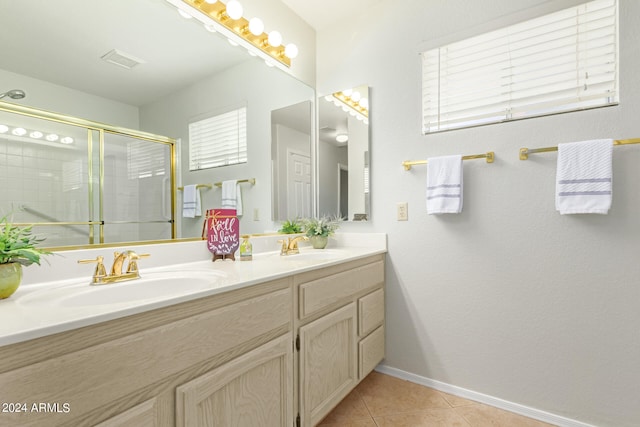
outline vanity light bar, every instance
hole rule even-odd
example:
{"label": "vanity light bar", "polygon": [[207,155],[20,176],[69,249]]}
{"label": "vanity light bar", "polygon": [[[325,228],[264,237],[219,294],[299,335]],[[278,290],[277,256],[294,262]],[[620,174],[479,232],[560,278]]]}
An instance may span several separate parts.
{"label": "vanity light bar", "polygon": [[[296,46],[292,44],[285,46],[281,44],[281,35],[277,31],[273,31],[269,34],[263,32],[257,36],[250,31],[250,22],[242,16],[234,20],[230,15],[237,16],[237,11],[229,11],[226,5],[220,1],[190,0],[166,0],[170,3],[177,7],[178,9],[189,13],[180,3],[185,4],[201,13],[194,16],[210,30],[214,29],[228,37],[231,40],[238,41],[237,38],[266,55],[269,60],[273,59],[286,67],[291,67],[291,58],[297,56],[298,50]],[[229,0],[228,5],[234,1],[234,5],[238,2],[234,0]]]}
{"label": "vanity light bar", "polygon": [[74,142],[73,138],[66,136],[62,137],[59,135],[54,133],[50,133],[46,134],[40,131],[34,130],[30,130],[20,127],[15,127],[11,128],[8,126],[0,123],[0,134],[12,134],[10,135],[36,140],[52,142],[56,142],[62,144],[68,145]]}

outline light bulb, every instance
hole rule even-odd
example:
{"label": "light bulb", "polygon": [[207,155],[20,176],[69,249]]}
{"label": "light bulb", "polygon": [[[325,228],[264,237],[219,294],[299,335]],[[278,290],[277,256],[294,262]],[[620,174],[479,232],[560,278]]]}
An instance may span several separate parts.
{"label": "light bulb", "polygon": [[285,50],[285,55],[289,58],[291,59],[296,58],[299,52],[297,46],[291,43],[286,45]]}
{"label": "light bulb", "polygon": [[43,133],[38,131],[32,131],[29,135],[31,138],[38,139],[43,137]]}
{"label": "light bulb", "polygon": [[206,3],[210,4],[214,4],[218,1],[216,0],[205,0]]}
{"label": "light bulb", "polygon": [[72,144],[74,140],[70,137],[63,137],[60,141],[61,143],[66,144]]}
{"label": "light bulb", "polygon": [[282,42],[282,36],[278,31],[274,30],[269,33],[268,38],[268,42],[271,46],[276,47],[280,46]]}
{"label": "light bulb", "polygon": [[13,129],[12,134],[16,135],[17,136],[22,136],[26,134],[28,132],[23,128],[18,127]]}
{"label": "light bulb", "polygon": [[360,101],[361,95],[359,92],[355,91],[354,91],[351,96],[352,100],[356,102]]}
{"label": "light bulb", "polygon": [[249,30],[252,34],[256,36],[260,36],[264,31],[264,24],[261,19],[254,17],[249,22]]}
{"label": "light bulb", "polygon": [[331,95],[327,95],[323,98],[328,102],[333,102],[333,96]]}
{"label": "light bulb", "polygon": [[361,106],[366,109],[367,109],[369,105],[368,103],[368,99],[366,98],[361,98],[359,102],[360,106]]}
{"label": "light bulb", "polygon": [[227,3],[226,8],[226,12],[228,16],[232,19],[237,20],[241,18],[243,13],[243,9],[241,4],[236,0],[231,0]]}
{"label": "light bulb", "polygon": [[191,19],[192,17],[193,16],[181,9],[178,9],[178,13],[184,18],[187,19]]}
{"label": "light bulb", "polygon": [[5,125],[0,125],[0,133],[6,133],[9,129],[9,127]]}
{"label": "light bulb", "polygon": [[347,97],[350,97],[353,91],[351,90],[353,89],[346,89],[341,92]]}
{"label": "light bulb", "polygon": [[54,142],[58,140],[59,138],[60,137],[56,134],[50,134],[45,137],[45,138],[47,141]]}
{"label": "light bulb", "polygon": [[348,141],[348,135],[344,134],[340,134],[336,136],[336,141],[340,143],[344,143]]}

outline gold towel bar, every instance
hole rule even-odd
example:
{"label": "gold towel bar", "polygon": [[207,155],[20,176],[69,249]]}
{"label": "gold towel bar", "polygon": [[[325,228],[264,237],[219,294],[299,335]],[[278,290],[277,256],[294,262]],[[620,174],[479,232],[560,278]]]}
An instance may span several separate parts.
{"label": "gold towel bar", "polygon": [[[533,154],[537,153],[558,151],[558,147],[557,146],[553,147],[548,147],[532,149],[526,148],[521,148],[519,152],[519,156],[520,160],[527,160],[529,154]],[[635,139],[614,140],[614,145],[621,145],[636,144],[640,143],[640,138],[633,138]]]}
{"label": "gold towel bar", "polygon": [[[462,160],[482,159],[485,158],[487,163],[493,163],[495,159],[495,152],[491,151],[484,154],[480,154],[472,155],[462,156]],[[418,165],[427,164],[427,160],[421,160],[417,161],[405,161],[401,163],[406,171],[410,170],[413,165]]]}
{"label": "gold towel bar", "polygon": [[[251,185],[255,185],[257,179],[253,178],[249,178],[251,179],[245,179],[236,181],[239,183],[250,183]],[[202,188],[211,189],[212,185],[210,184],[198,184],[197,183],[196,188]],[[217,182],[213,184],[214,186],[220,187],[222,186],[222,182]],[[184,187],[178,187],[178,190],[182,191],[183,189],[184,191]]]}
{"label": "gold towel bar", "polygon": [[[197,184],[196,187],[196,189],[204,188],[209,189],[213,188],[212,187],[212,185],[208,184]],[[179,191],[183,191],[184,189],[184,187],[179,187],[177,188]]]}

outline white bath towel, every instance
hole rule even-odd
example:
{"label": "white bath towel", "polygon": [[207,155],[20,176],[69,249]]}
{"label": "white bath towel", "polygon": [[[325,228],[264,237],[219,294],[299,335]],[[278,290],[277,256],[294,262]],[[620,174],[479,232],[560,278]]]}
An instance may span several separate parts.
{"label": "white bath towel", "polygon": [[188,218],[193,218],[201,216],[201,201],[200,192],[195,185],[186,185],[183,189],[183,217]]}
{"label": "white bath towel", "polygon": [[607,214],[612,202],[612,157],[613,139],[600,139],[579,142],[558,144],[558,153],[556,183],[556,209],[562,214],[577,214],[584,213]]}
{"label": "white bath towel", "polygon": [[436,157],[427,159],[427,187],[426,196],[427,200],[426,205],[428,214],[459,213],[462,211],[463,201],[463,176],[462,155]]}
{"label": "white bath towel", "polygon": [[242,197],[241,193],[240,184],[235,180],[222,181],[222,208],[227,209],[236,209],[237,216],[241,216],[243,214],[242,209]]}

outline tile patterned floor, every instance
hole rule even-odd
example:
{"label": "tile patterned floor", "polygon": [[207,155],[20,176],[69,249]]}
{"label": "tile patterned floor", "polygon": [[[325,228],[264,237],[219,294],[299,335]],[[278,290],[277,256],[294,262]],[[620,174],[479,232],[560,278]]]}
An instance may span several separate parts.
{"label": "tile patterned floor", "polygon": [[448,394],[397,378],[376,372],[371,372],[317,427],[551,427],[551,425],[489,406]]}

